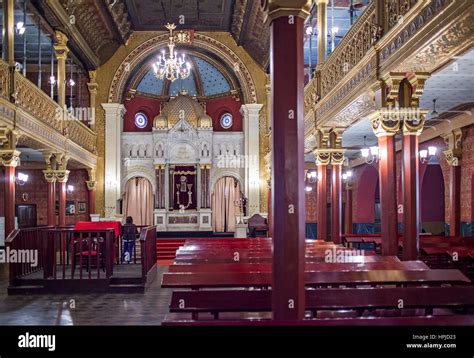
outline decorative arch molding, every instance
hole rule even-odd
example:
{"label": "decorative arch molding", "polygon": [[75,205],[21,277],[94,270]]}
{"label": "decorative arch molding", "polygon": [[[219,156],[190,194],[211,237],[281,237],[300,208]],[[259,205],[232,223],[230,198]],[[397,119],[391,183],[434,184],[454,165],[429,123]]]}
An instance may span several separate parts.
{"label": "decorative arch molding", "polygon": [[[133,69],[137,68],[141,64],[154,53],[162,47],[166,46],[168,42],[168,34],[162,34],[146,41],[134,49],[130,53],[122,62],[117,69],[115,73],[109,89],[109,94],[108,103],[122,103],[125,95],[126,84],[133,75]],[[218,55],[227,66],[235,70],[235,74],[242,89],[244,104],[257,103],[257,93],[255,84],[251,75],[245,64],[237,55],[234,51],[224,44],[213,38],[200,33],[195,33],[194,38],[194,46]]]}
{"label": "decorative arch molding", "polygon": [[221,179],[225,177],[232,177],[238,181],[240,185],[241,191],[244,192],[244,183],[242,177],[238,171],[238,169],[236,170],[226,169],[228,170],[217,170],[211,178],[210,192],[211,196],[214,192],[214,189],[217,182]]}
{"label": "decorative arch molding", "polygon": [[121,191],[122,195],[125,191],[125,188],[128,181],[134,178],[141,177],[146,179],[151,183],[153,190],[154,195],[156,192],[156,185],[155,174],[151,168],[150,168],[139,166],[136,167],[130,167],[125,177],[123,177],[121,185]]}

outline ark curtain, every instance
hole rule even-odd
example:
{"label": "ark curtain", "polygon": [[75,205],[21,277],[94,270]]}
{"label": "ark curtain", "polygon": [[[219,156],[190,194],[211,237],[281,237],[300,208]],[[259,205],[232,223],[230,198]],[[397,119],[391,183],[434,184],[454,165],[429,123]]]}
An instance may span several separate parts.
{"label": "ark curtain", "polygon": [[149,226],[153,224],[153,189],[151,183],[145,178],[136,177],[129,180],[126,185],[124,200],[124,213],[125,217],[132,216],[135,225],[144,225]]}
{"label": "ark curtain", "polygon": [[214,191],[212,195],[212,218],[213,230],[216,232],[235,232],[236,216],[240,214],[238,206],[236,206],[236,202],[241,198],[241,194],[240,185],[237,180],[231,177],[225,177],[218,180],[214,187]]}

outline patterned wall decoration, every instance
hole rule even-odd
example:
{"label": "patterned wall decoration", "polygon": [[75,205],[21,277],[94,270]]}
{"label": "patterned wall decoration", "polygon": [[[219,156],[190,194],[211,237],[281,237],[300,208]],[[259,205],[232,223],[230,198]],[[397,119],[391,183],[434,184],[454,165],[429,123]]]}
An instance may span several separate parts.
{"label": "patterned wall decoration", "polygon": [[152,69],[145,74],[145,75],[137,87],[137,91],[140,92],[154,95],[159,96],[161,96],[163,90],[164,82],[164,81],[157,78],[154,73]]}

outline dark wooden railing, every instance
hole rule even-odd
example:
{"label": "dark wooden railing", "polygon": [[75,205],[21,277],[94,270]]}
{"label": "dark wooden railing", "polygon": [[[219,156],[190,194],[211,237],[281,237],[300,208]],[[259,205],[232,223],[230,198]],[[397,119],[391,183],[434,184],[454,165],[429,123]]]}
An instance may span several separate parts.
{"label": "dark wooden railing", "polygon": [[41,231],[43,244],[43,259],[44,279],[73,279],[77,278],[81,279],[93,279],[110,278],[113,273],[113,265],[115,257],[114,242],[114,230],[99,230],[95,231],[87,230],[75,230],[71,228],[49,228]]}
{"label": "dark wooden railing", "polygon": [[142,273],[142,278],[145,280],[150,271],[155,267],[157,262],[156,243],[156,238],[157,238],[155,226],[149,226],[141,229],[140,238],[141,257]]}
{"label": "dark wooden railing", "polygon": [[[21,262],[10,262],[9,267],[9,276],[10,284],[13,285],[16,278],[20,278],[29,274],[43,270],[44,258],[42,254],[44,249],[44,242],[41,237],[40,231],[49,228],[47,227],[36,227],[27,229],[15,230],[10,233],[5,242],[6,251],[6,255],[15,252],[17,261],[19,259]],[[37,262],[31,262],[32,257],[28,260],[23,259],[28,259],[26,252],[31,256],[32,253],[36,256]],[[36,250],[34,254],[32,250]],[[29,261],[30,262],[23,262],[24,261]]]}

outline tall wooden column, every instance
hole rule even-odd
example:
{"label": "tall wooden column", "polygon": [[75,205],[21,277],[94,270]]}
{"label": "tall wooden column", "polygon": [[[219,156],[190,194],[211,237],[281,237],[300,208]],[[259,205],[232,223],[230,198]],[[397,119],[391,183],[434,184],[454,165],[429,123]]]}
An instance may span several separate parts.
{"label": "tall wooden column", "polygon": [[332,169],[331,174],[332,178],[331,193],[331,205],[332,219],[331,221],[332,225],[331,236],[332,241],[336,244],[341,244],[342,214],[342,166],[344,158],[344,155],[342,151],[335,151],[331,153],[331,161]]}
{"label": "tall wooden column", "polygon": [[304,169],[304,55],[303,51],[304,21],[309,14],[311,0],[295,0],[290,2],[282,0],[269,0],[266,5],[271,23],[271,56],[270,60],[273,110],[272,121],[273,156],[272,165],[272,199],[274,212],[272,308],[275,320],[300,320],[304,318],[305,304],[305,212]]}
{"label": "tall wooden column", "polygon": [[91,167],[88,171],[89,180],[86,183],[89,195],[89,215],[92,214],[96,214],[95,197],[96,189],[97,185],[96,178],[96,169]]}
{"label": "tall wooden column", "polygon": [[15,32],[14,11],[14,0],[4,0],[3,3],[3,47],[2,45],[3,50],[2,57],[4,62],[8,63],[10,65],[15,65],[14,52],[14,36]]}
{"label": "tall wooden column", "polygon": [[351,234],[353,229],[353,219],[352,212],[353,198],[353,194],[352,187],[350,183],[346,183],[345,196],[344,218],[344,234]]}
{"label": "tall wooden column", "polygon": [[5,173],[4,203],[5,219],[5,240],[11,232],[15,229],[15,195],[16,173],[16,167],[20,165],[20,151],[14,150],[0,150],[0,164],[4,167]]}
{"label": "tall wooden column", "polygon": [[[375,112],[369,117],[371,121],[374,132],[378,139],[379,153],[379,184],[381,207],[381,223],[382,245],[382,255],[386,255],[390,256],[397,255],[398,247],[397,218],[398,218],[397,205],[396,166],[396,160],[395,137],[400,128],[400,121],[392,117],[389,112],[382,111]],[[391,119],[388,122],[387,118]]]}
{"label": "tall wooden column", "polygon": [[327,166],[330,161],[330,154],[321,150],[316,150],[315,155],[316,155],[317,175],[317,206],[318,210],[317,219],[317,239],[319,240],[328,241],[327,214]]}
{"label": "tall wooden column", "polygon": [[57,102],[63,109],[66,105],[66,62],[69,51],[67,45],[68,39],[66,35],[60,31],[56,31],[55,35],[56,39],[56,43],[54,47],[57,60],[57,70],[58,92],[58,98]]}
{"label": "tall wooden column", "polygon": [[404,228],[403,241],[403,260],[414,260],[418,259],[419,241],[419,224],[420,214],[419,191],[419,158],[418,154],[419,146],[419,135],[423,129],[424,117],[415,125],[412,121],[405,121],[403,125],[402,160],[402,171],[403,211]]}
{"label": "tall wooden column", "polygon": [[447,161],[450,166],[449,200],[450,204],[449,211],[449,236],[460,236],[461,234],[461,187],[461,170],[462,148],[462,140],[463,134],[462,129],[457,129],[443,137],[449,148],[443,152]]}

